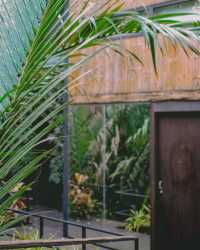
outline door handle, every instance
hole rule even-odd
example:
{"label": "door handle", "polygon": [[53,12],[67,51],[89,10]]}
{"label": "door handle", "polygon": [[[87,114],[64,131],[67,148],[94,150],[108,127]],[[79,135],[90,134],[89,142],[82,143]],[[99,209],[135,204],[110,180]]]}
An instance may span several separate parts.
{"label": "door handle", "polygon": [[163,191],[163,181],[161,180],[159,180],[158,185],[158,189],[160,194],[161,194],[165,193]]}

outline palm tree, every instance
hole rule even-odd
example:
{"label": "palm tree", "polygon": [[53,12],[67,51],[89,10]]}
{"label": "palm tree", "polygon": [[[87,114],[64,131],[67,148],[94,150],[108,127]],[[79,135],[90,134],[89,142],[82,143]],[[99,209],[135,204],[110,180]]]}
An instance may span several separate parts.
{"label": "palm tree", "polygon": [[[134,11],[119,12],[122,7],[120,1],[107,1],[94,8],[88,8],[90,1],[80,8],[80,0],[69,1],[65,0],[35,0],[33,5],[27,6],[26,1],[17,2],[16,0],[9,1],[1,0],[0,4],[1,30],[0,42],[2,59],[0,66],[0,87],[1,91],[0,100],[0,197],[1,204],[0,209],[0,216],[4,215],[6,210],[11,206],[16,199],[22,195],[31,184],[23,187],[13,194],[12,191],[15,186],[33,173],[51,152],[38,146],[45,142],[55,140],[49,136],[52,130],[58,126],[58,116],[68,103],[60,104],[60,100],[67,91],[64,80],[69,77],[68,88],[75,82],[90,72],[86,72],[75,79],[70,77],[72,73],[78,69],[87,61],[105,48],[113,46],[111,41],[114,35],[141,32],[151,52],[153,63],[156,71],[156,47],[164,49],[158,38],[160,33],[175,46],[181,46],[186,53],[188,49],[199,55],[199,52],[194,42],[199,42],[198,33],[198,23],[178,21],[173,17],[184,15],[198,15],[194,13],[165,14],[147,18]],[[86,55],[73,65],[69,60],[80,54],[80,50],[95,45],[99,48],[92,54]],[[1,233],[16,222],[12,221],[0,227]],[[12,15],[16,15],[18,19],[14,19]]]}

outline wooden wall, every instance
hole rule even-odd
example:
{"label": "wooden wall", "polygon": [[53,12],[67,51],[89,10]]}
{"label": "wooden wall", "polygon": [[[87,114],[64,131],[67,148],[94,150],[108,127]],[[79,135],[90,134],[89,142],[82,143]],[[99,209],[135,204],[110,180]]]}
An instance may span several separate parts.
{"label": "wooden wall", "polygon": [[125,8],[136,8],[142,6],[149,6],[147,5],[155,4],[163,2],[167,2],[170,0],[165,1],[167,0],[125,0]]}
{"label": "wooden wall", "polygon": [[[146,6],[159,3],[165,2],[169,2],[170,0],[117,0],[122,2],[124,3],[124,7],[125,9],[136,8],[142,6]],[[95,3],[95,5],[98,5],[98,3],[106,2],[108,0],[90,0],[90,4]],[[81,2],[78,2],[79,7],[81,3],[84,3],[84,0],[80,1]],[[73,3],[73,0],[72,1]],[[171,0],[172,1],[174,0]]]}
{"label": "wooden wall", "polygon": [[[158,75],[155,74],[149,50],[145,45],[143,37],[136,37],[123,40],[119,42],[121,46],[137,54],[144,63],[143,66],[127,53],[126,52],[124,57],[108,49],[102,52],[84,66],[77,74],[83,74],[91,70],[93,71],[87,76],[70,86],[70,94],[71,100],[74,104],[91,103],[131,102],[161,100],[181,100],[185,99],[192,100],[196,100],[200,99],[200,58],[192,53],[188,58],[181,49],[175,49],[165,41],[164,41],[166,48],[166,55],[164,56],[158,51],[157,55]],[[134,2],[140,2],[140,0],[129,1],[127,1],[127,6],[131,5]],[[143,3],[149,4],[157,0],[143,0]],[[96,48],[93,48],[84,52],[89,53],[93,53]]]}

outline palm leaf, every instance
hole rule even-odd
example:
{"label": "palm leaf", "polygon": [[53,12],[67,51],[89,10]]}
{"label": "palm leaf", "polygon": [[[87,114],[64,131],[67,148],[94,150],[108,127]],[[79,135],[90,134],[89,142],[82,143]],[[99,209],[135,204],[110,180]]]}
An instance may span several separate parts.
{"label": "palm leaf", "polygon": [[[198,25],[191,22],[185,29],[184,23],[174,21],[170,22],[169,18],[174,16],[160,15],[156,17],[146,18],[133,11],[129,11],[119,14],[118,12],[121,7],[121,2],[113,1],[113,5],[108,1],[88,13],[88,5],[84,6],[79,12],[73,14],[71,6],[66,8],[68,1],[62,0],[51,0],[47,2],[43,0],[26,1],[22,0],[5,1],[1,0],[0,7],[1,26],[0,47],[0,68],[1,72],[0,77],[0,164],[0,180],[7,184],[1,188],[0,199],[5,198],[15,185],[33,172],[48,155],[46,151],[41,149],[40,144],[53,139],[49,136],[53,129],[59,125],[58,118],[67,103],[60,104],[61,99],[67,90],[62,82],[85,63],[101,51],[110,46],[112,40],[118,35],[141,32],[151,51],[153,63],[156,71],[156,48],[159,44],[158,36],[163,35],[174,44],[182,47],[184,51],[190,50],[197,54],[200,54],[194,42],[199,42],[198,31]],[[100,46],[93,54],[84,55],[76,64],[69,64],[66,60],[74,57],[84,48],[88,48],[94,45]],[[79,79],[72,79],[68,84],[68,88]],[[74,0],[71,5],[76,6],[80,1]],[[4,209],[9,203],[7,199],[3,204]],[[89,71],[78,77],[84,77]],[[0,215],[5,211],[0,208]],[[25,160],[30,156],[28,164]],[[134,55],[138,60],[140,56]],[[21,190],[17,195],[22,195]]]}

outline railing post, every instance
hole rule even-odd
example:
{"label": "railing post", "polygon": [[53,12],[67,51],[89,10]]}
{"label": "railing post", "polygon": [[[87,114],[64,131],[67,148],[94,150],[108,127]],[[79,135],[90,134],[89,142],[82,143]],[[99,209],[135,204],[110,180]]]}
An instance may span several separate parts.
{"label": "railing post", "polygon": [[63,225],[63,238],[69,238],[69,225],[66,220],[65,222],[64,220]]}
{"label": "railing post", "polygon": [[135,240],[135,250],[139,250],[139,238],[138,238],[136,239]]}
{"label": "railing post", "polygon": [[[30,191],[27,192],[26,203],[27,203],[26,206],[26,211],[29,212],[30,212]],[[26,220],[26,224],[29,225],[30,223],[30,216],[28,216]]]}
{"label": "railing post", "polygon": [[40,238],[43,238],[44,234],[44,220],[41,216],[39,219],[39,225],[40,223],[39,228],[39,234]]}
{"label": "railing post", "polygon": [[[82,238],[85,239],[87,237],[86,232],[86,227],[82,227]],[[86,250],[86,245],[84,242],[82,245],[82,250]]]}
{"label": "railing post", "polygon": [[[63,96],[63,103],[65,104],[64,111],[64,139],[63,144],[64,142],[63,149],[63,190],[62,197],[63,215],[63,219],[66,221],[70,220],[69,219],[69,202],[70,202],[69,198],[70,184],[69,186],[70,176],[70,132],[69,105],[69,97],[67,92],[68,88],[68,80],[67,77],[64,81],[64,85],[66,86],[66,90]],[[63,237],[69,238],[69,224],[64,222],[63,227]],[[65,1],[64,10],[63,8],[63,13],[67,12],[68,14],[69,5],[69,1]],[[66,58],[65,62],[68,63],[68,59]],[[64,19],[61,21],[63,22],[66,20]]]}

